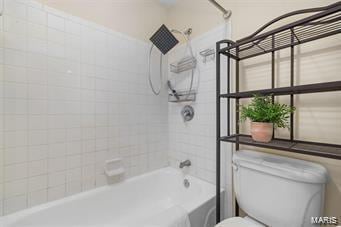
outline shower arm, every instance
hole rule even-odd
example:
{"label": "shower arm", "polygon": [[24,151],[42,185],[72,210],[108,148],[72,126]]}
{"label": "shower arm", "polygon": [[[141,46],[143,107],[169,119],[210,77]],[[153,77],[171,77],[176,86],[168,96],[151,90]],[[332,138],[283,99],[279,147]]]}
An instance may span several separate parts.
{"label": "shower arm", "polygon": [[[190,42],[190,38],[189,38],[192,33],[192,28],[189,28],[184,31],[183,32],[179,30],[175,29],[171,29],[172,34],[173,33],[177,33],[182,35],[186,41],[188,45],[188,42]],[[189,44],[189,49],[191,53],[192,57],[194,57],[194,54],[191,46]]]}
{"label": "shower arm", "polygon": [[184,31],[183,32],[179,30],[175,29],[171,29],[172,34],[173,33],[177,33],[183,35],[186,39],[187,40],[191,34],[192,32],[192,28],[189,28]]}
{"label": "shower arm", "polygon": [[221,11],[222,11],[224,19],[228,19],[231,15],[232,14],[231,10],[227,10],[222,6],[218,3],[217,4],[216,0],[207,0],[211,3],[217,8]]}

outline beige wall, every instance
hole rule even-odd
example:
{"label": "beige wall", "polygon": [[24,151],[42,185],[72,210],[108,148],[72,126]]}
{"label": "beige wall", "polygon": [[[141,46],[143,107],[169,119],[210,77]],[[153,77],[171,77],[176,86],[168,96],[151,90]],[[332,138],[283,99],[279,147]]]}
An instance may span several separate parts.
{"label": "beige wall", "polygon": [[124,33],[137,38],[145,40],[148,40],[153,33],[161,24],[166,22],[167,12],[167,8],[161,5],[158,0],[37,0],[40,2],[49,6],[66,12],[79,17],[90,20],[119,32]]}
{"label": "beige wall", "polygon": [[[217,0],[224,8],[232,10],[232,14],[231,18],[232,24],[232,37],[234,41],[249,35],[266,23],[278,16],[294,10],[327,5],[336,2],[331,0],[317,0],[313,1],[309,0]],[[178,0],[176,5],[169,8],[168,13],[168,24],[173,27],[185,29],[190,25],[193,29],[193,35],[196,36],[211,29],[219,24],[224,22],[221,12],[216,8],[207,0]]]}
{"label": "beige wall", "polygon": [[[118,31],[147,40],[152,33],[160,24],[165,22],[171,27],[182,29],[192,27],[194,36],[201,34],[224,22],[221,13],[206,0],[178,0],[176,5],[165,9],[158,1],[138,0],[119,1],[111,0],[40,0],[51,6],[84,18],[89,19]],[[340,143],[341,129],[341,92],[336,92],[327,94],[303,95],[296,99],[296,105],[298,109],[295,120],[298,126],[294,129],[298,138],[337,143]],[[239,39],[252,33],[261,26],[277,16],[294,10],[325,5],[335,2],[328,0],[239,0],[221,0],[222,5],[226,8],[232,10],[232,36],[233,40]],[[298,48],[299,53],[296,59],[296,80],[298,84],[327,81],[339,80],[341,54],[340,37],[320,41]],[[325,211],[326,215],[341,216],[341,161],[276,151],[268,151],[279,154],[309,160],[320,163],[328,169],[330,176],[330,180],[327,187]],[[242,66],[242,89],[249,89],[260,88],[269,82],[269,58],[261,57],[255,61],[244,62]],[[277,55],[277,86],[288,84],[288,61],[286,57],[289,52],[283,51]],[[284,136],[288,133],[282,130],[279,135]],[[244,131],[249,130],[245,126]]]}

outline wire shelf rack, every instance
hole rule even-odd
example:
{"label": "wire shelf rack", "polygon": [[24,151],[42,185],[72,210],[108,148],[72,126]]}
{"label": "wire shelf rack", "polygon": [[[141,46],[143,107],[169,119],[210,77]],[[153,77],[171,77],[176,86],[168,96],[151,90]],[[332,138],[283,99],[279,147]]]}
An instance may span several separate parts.
{"label": "wire shelf rack", "polygon": [[197,61],[195,57],[189,56],[187,57],[185,57],[178,61],[170,64],[170,71],[174,73],[178,74],[182,72],[194,69],[196,67]]}

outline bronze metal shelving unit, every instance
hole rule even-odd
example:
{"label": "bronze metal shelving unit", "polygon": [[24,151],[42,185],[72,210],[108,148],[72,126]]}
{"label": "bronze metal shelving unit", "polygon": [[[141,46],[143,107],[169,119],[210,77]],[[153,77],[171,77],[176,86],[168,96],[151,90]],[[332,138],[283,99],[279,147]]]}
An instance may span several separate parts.
{"label": "bronze metal shelving unit", "polygon": [[[228,40],[221,40],[216,43],[217,58],[216,61],[216,212],[216,216],[217,224],[220,220],[220,155],[221,151],[220,146],[220,142],[226,142],[235,143],[237,151],[240,144],[249,145],[258,147],[276,149],[291,152],[337,159],[341,159],[341,145],[296,140],[294,136],[294,126],[293,113],[290,117],[290,138],[286,139],[281,139],[275,138],[269,143],[261,143],[253,141],[250,136],[241,134],[239,128],[239,112],[235,107],[235,129],[233,135],[231,132],[231,99],[235,99],[235,106],[239,105],[240,99],[249,98],[256,94],[277,96],[290,95],[290,105],[294,107],[294,95],[323,92],[341,91],[341,81],[336,81],[303,85],[295,85],[295,80],[294,69],[295,65],[294,58],[294,47],[298,45],[327,37],[341,33],[341,2],[337,2],[333,4],[323,7],[300,10],[286,14],[275,19],[266,24],[251,35],[235,42]],[[264,54],[271,54],[271,88],[267,89],[239,92],[239,85],[240,61],[262,55]],[[275,87],[275,52],[286,48],[290,48],[290,86],[286,87]],[[221,94],[220,82],[221,76],[221,56],[227,56],[227,93]],[[227,99],[227,135],[221,136],[221,99]],[[299,14],[309,15],[292,23],[287,24],[266,32],[264,30],[275,23],[282,20]],[[231,93],[231,75],[230,64],[233,59],[235,62],[235,92]]]}

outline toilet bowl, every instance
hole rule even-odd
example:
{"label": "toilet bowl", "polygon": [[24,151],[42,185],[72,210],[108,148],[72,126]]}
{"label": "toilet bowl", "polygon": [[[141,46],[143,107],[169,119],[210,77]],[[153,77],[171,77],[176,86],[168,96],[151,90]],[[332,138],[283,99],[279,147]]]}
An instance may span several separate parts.
{"label": "toilet bowl", "polygon": [[306,161],[263,153],[244,150],[235,152],[233,159],[233,170],[234,190],[239,207],[250,216],[244,218],[238,217],[229,218],[216,225],[216,227],[260,227],[264,226],[287,227],[315,227],[311,222],[311,217],[320,217],[322,213],[322,209],[324,202],[324,191],[327,180],[327,172],[325,168],[318,164]]}

